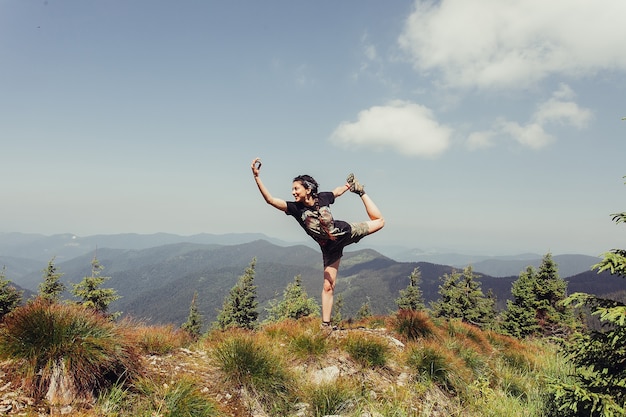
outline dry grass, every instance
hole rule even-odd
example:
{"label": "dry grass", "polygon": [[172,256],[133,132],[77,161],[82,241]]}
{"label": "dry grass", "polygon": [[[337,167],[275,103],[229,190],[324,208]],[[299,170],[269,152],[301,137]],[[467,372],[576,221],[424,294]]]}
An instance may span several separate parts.
{"label": "dry grass", "polygon": [[1,329],[0,340],[0,353],[3,358],[12,360],[15,367],[15,377],[21,379],[21,385],[28,393],[38,399],[44,397],[52,404],[67,404],[78,401],[91,401],[97,392],[120,380],[131,379],[141,374],[139,353],[129,337],[125,326],[118,326],[103,315],[78,305],[54,303],[38,298],[15,310],[5,318]]}
{"label": "dry grass", "polygon": [[133,340],[143,353],[157,355],[163,355],[169,353],[178,348],[189,346],[193,340],[192,336],[187,332],[179,328],[176,328],[172,325],[145,325],[141,323],[134,323],[130,320],[123,323],[128,330],[128,336]]}
{"label": "dry grass", "polygon": [[192,408],[210,410],[211,415],[226,417],[277,416],[314,416],[340,414],[344,417],[360,417],[366,414],[403,417],[483,416],[514,417],[521,416],[538,417],[543,415],[543,371],[556,376],[563,367],[554,349],[537,341],[525,342],[474,327],[458,321],[432,320],[422,311],[382,317],[371,317],[358,322],[344,323],[343,329],[329,333],[319,328],[319,319],[306,319],[267,324],[254,331],[241,330],[211,331],[195,343],[172,326],[146,326],[125,322],[118,324],[126,339],[139,347],[144,354],[143,377],[135,384],[114,387],[101,391],[99,400],[86,408],[76,404],[73,415],[95,416],[168,415],[164,410]]}

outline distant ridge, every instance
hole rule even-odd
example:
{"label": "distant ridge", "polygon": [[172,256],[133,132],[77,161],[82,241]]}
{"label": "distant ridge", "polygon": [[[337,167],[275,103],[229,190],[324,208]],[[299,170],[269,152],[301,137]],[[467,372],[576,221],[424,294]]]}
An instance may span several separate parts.
{"label": "distant ridge", "polygon": [[214,234],[204,233],[186,236],[165,233],[143,234],[130,233],[106,235],[102,234],[83,237],[69,233],[48,236],[40,234],[0,233],[0,256],[9,256],[28,259],[47,261],[54,257],[58,260],[65,260],[89,253],[95,253],[96,248],[127,249],[142,249],[176,243],[186,243],[232,245],[259,240],[266,240],[281,246],[289,245],[289,243],[257,233],[244,233]]}
{"label": "distant ridge", "polygon": [[[207,322],[213,322],[227,294],[253,258],[257,260],[255,282],[258,289],[259,308],[262,317],[270,301],[281,297],[285,287],[299,274],[308,294],[319,301],[322,285],[322,264],[319,249],[303,245],[280,246],[263,239],[231,245],[181,242],[140,249],[98,247],[98,258],[104,269],[101,275],[112,278],[106,282],[106,287],[113,288],[123,297],[112,305],[111,309],[151,323],[171,323],[179,325],[186,319],[193,293],[198,291],[198,305]],[[408,283],[408,276],[418,266],[422,275],[421,289],[427,302],[437,299],[442,276],[461,268],[425,262],[398,262],[370,248],[345,252],[337,282],[337,294],[343,294],[345,306],[344,315],[352,318],[363,303],[369,302],[374,314],[386,314],[396,310],[395,300]],[[7,269],[7,278],[22,287],[36,292],[49,259],[36,261],[11,257],[0,257],[12,261],[11,269]],[[90,251],[71,259],[55,261],[58,271],[63,274],[62,281],[69,285],[79,282],[91,273],[91,261],[94,254]],[[587,292],[613,293],[622,289],[620,280],[608,279],[588,271],[584,275],[572,277],[572,287]],[[511,283],[518,277],[518,273],[502,277],[478,273],[484,291],[492,290],[498,299],[498,305],[501,309],[510,295]],[[14,271],[27,271],[18,277]]]}
{"label": "distant ridge", "polygon": [[[57,261],[68,260],[87,253],[95,254],[96,248],[129,249],[143,249],[170,244],[181,243],[213,244],[220,245],[235,245],[261,240],[265,240],[279,246],[290,246],[300,244],[316,249],[315,243],[308,239],[299,243],[288,242],[258,233],[239,233],[217,234],[203,233],[186,236],[166,233],[141,234],[133,233],[112,234],[108,235],[102,234],[83,237],[69,233],[48,236],[41,234],[13,233],[0,233],[0,263],[3,257],[10,257],[42,261],[48,262],[54,256]],[[427,251],[397,246],[370,246],[365,242],[350,248],[354,250],[368,248],[374,249],[379,253],[400,262],[425,262],[462,268],[471,264],[475,271],[495,276],[504,276],[517,275],[529,265],[538,266],[544,254],[525,253],[505,256],[475,255],[438,251]],[[598,262],[600,258],[586,255],[572,254],[552,254],[554,258],[560,266],[560,274],[565,277],[590,270],[591,266]]]}

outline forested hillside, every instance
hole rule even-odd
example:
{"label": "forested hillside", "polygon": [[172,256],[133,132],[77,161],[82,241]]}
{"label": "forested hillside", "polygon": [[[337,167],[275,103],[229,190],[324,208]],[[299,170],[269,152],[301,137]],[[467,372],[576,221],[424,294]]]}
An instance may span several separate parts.
{"label": "forested hillside", "polygon": [[[64,282],[70,288],[91,273],[91,261],[95,255],[103,267],[102,275],[110,278],[104,286],[115,289],[122,298],[112,304],[110,309],[148,322],[181,324],[185,321],[194,292],[198,293],[198,308],[207,323],[214,320],[227,294],[252,259],[256,259],[256,282],[262,318],[269,301],[280,297],[284,288],[299,274],[306,292],[319,301],[321,289],[321,257],[317,250],[303,245],[282,247],[263,240],[248,243],[232,245],[182,243],[165,245],[143,249],[101,249],[63,262],[55,261]],[[336,293],[344,298],[344,314],[348,317],[355,315],[361,304],[368,302],[374,314],[385,314],[396,310],[395,300],[408,283],[408,277],[416,267],[420,268],[422,279],[420,286],[427,304],[437,299],[441,277],[452,272],[454,267],[423,262],[398,262],[370,249],[345,253],[339,275]],[[602,294],[618,291],[616,283],[591,271],[568,278],[571,283],[570,290]],[[498,308],[503,308],[510,295],[511,284],[518,276],[495,277],[477,274],[485,292],[491,289],[496,296]],[[42,262],[38,270],[22,277],[15,283],[36,292],[46,263]],[[10,268],[6,278],[11,279]]]}

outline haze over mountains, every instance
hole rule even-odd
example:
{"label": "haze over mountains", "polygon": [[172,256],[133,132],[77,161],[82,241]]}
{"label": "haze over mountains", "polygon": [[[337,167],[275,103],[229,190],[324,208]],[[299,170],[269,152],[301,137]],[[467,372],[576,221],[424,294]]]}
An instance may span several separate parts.
{"label": "haze over mountains", "polygon": [[[104,269],[101,276],[111,277],[104,286],[115,289],[122,298],[112,305],[111,309],[150,322],[180,324],[185,321],[194,292],[198,292],[199,307],[207,322],[213,321],[225,298],[252,259],[256,259],[255,283],[262,317],[270,300],[280,298],[286,285],[299,275],[308,294],[320,300],[322,263],[318,248],[302,244],[291,244],[262,235],[246,234],[180,236],[168,234],[139,235],[135,234],[103,235],[80,237],[70,234],[46,236],[36,234],[0,233],[0,266],[4,265],[6,277],[22,288],[35,292],[42,281],[43,270],[53,257],[65,284],[77,283],[91,274],[91,261],[96,255]],[[418,266],[422,274],[421,288],[427,302],[437,299],[441,276],[471,264],[480,277],[484,293],[490,288],[496,294],[499,307],[503,308],[510,293],[510,285],[528,265],[538,266],[543,255],[524,254],[516,257],[471,256],[456,254],[428,254],[414,250],[415,260],[397,260],[378,251],[355,245],[343,258],[337,284],[337,294],[344,294],[344,316],[353,316],[364,302],[369,302],[374,314],[386,314],[396,309],[395,302],[400,290],[407,286],[410,273]],[[621,281],[604,274],[599,275],[590,269],[600,258],[581,255],[553,255],[561,276],[569,282],[569,292],[581,291],[599,294],[606,294],[621,290]],[[412,253],[408,248],[403,253]]]}

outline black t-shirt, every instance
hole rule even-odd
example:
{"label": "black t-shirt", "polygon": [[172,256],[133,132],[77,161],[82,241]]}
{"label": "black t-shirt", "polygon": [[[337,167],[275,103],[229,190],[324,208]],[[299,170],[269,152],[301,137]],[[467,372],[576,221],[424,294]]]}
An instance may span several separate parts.
{"label": "black t-shirt", "polygon": [[309,207],[299,202],[287,202],[287,207],[286,214],[294,217],[305,231],[310,236],[319,243],[322,244],[329,240],[333,240],[338,237],[350,233],[351,227],[347,222],[333,219],[330,209],[330,205],[334,203],[335,197],[332,192],[320,192],[318,195],[318,202],[319,210],[314,206]]}

